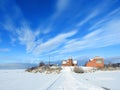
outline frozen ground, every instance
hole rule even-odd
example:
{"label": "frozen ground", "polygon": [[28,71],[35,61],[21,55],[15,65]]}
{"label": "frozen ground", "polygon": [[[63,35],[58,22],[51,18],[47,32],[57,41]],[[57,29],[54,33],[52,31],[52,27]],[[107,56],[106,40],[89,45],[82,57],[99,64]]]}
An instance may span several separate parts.
{"label": "frozen ground", "polygon": [[72,72],[66,71],[62,71],[61,74],[56,74],[32,73],[25,72],[24,70],[0,70],[0,90],[120,90],[120,71],[105,71],[107,72],[99,71],[94,73],[90,73],[78,74]]}

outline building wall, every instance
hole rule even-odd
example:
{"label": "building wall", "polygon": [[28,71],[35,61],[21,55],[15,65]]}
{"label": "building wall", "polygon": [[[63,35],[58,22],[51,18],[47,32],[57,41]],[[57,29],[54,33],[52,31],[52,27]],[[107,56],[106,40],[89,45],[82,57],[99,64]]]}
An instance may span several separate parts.
{"label": "building wall", "polygon": [[85,65],[88,67],[92,67],[103,68],[104,66],[104,59],[102,58],[94,58],[94,59],[90,61]]}
{"label": "building wall", "polygon": [[[66,59],[66,63],[62,63],[62,66],[77,66],[77,64],[73,64],[73,60],[72,59],[68,59],[67,61]],[[65,61],[64,60],[64,62],[65,62]]]}

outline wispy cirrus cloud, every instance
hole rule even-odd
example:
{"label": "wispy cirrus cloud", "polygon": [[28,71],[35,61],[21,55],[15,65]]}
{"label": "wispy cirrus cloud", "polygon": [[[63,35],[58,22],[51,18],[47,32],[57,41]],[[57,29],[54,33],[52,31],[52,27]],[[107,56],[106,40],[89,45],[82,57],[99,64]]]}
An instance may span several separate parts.
{"label": "wispy cirrus cloud", "polygon": [[81,26],[91,19],[94,18],[97,14],[98,16],[98,12],[95,11],[97,10],[93,11],[92,11],[89,16],[88,16],[83,20],[79,22],[76,26]]}
{"label": "wispy cirrus cloud", "polygon": [[57,0],[55,7],[56,10],[55,11],[51,17],[54,21],[65,9],[67,9],[68,6],[70,1],[68,0]]}
{"label": "wispy cirrus cloud", "polygon": [[13,21],[10,16],[7,15],[3,18],[5,19],[3,23],[1,24],[4,29],[10,32],[14,32],[15,28],[15,26],[13,22]]}
{"label": "wispy cirrus cloud", "polygon": [[[119,35],[120,29],[119,30],[120,23],[119,17],[120,13],[120,9],[118,8],[111,12],[106,16],[102,18],[100,19],[102,20],[96,21],[99,20],[95,17],[97,16],[106,11],[102,9],[108,9],[108,7],[109,1],[105,1],[105,3],[102,3],[95,6],[90,9],[86,9],[91,11],[87,12],[89,13],[85,13],[85,18],[79,19],[81,21],[78,23],[76,22],[78,22],[74,16],[79,13],[80,16],[78,16],[78,18],[81,17],[85,11],[79,10],[77,5],[74,9],[78,9],[72,12],[70,8],[73,8],[72,5],[71,1],[67,0],[58,0],[56,4],[55,5],[55,12],[51,14],[45,23],[39,25],[38,28],[31,28],[29,24],[25,19],[20,8],[16,4],[12,7],[14,12],[15,11],[13,15],[6,14],[4,18],[6,19],[2,25],[6,31],[12,32],[10,34],[10,36],[11,42],[9,43],[14,44],[15,42],[19,43],[25,47],[27,53],[31,53],[39,56],[40,55],[48,54],[49,52],[51,53],[55,53],[59,54],[62,53],[75,52],[87,49],[97,48],[104,47],[117,44],[120,44],[119,40],[117,39],[120,39],[120,33]],[[73,26],[77,24],[77,30],[78,29],[94,18],[96,19],[95,23],[89,28],[85,31],[86,35],[78,37],[72,37],[77,34],[82,33],[82,31],[75,30],[76,28],[76,27]],[[45,36],[49,35],[51,30],[52,30],[55,31],[55,37],[51,36],[48,39],[46,36],[44,41],[44,39],[41,35]],[[67,28],[71,30],[68,30],[68,33],[63,33],[66,29]],[[53,28],[54,26],[58,28],[58,31],[57,33],[55,30],[57,30]],[[67,11],[68,8],[70,3],[71,3],[69,10]],[[59,30],[61,29],[61,31],[60,33],[62,34],[59,34]],[[1,49],[1,51],[5,51],[5,49]],[[43,28],[41,30],[40,26],[41,28],[43,24]],[[70,18],[72,20],[69,22]],[[70,29],[74,29],[73,31]],[[68,22],[65,21],[69,20],[68,21]],[[62,30],[61,28],[63,26]],[[63,25],[66,24],[65,26]],[[81,16],[80,14],[81,12]]]}
{"label": "wispy cirrus cloud", "polygon": [[96,29],[100,27],[104,24],[107,23],[113,19],[118,18],[119,18],[120,14],[120,8],[116,8],[116,9],[109,13],[104,17],[100,20],[98,21],[88,29],[91,30]]}
{"label": "wispy cirrus cloud", "polygon": [[63,45],[68,39],[70,37],[71,37],[77,33],[77,30],[73,30],[73,31],[67,33],[63,33],[58,35],[55,37],[49,39],[45,42],[42,42],[42,40],[36,38],[39,36],[39,33],[40,35],[39,31],[34,32],[28,28],[27,27],[23,27],[25,28],[22,28],[18,30],[17,31],[18,38],[20,42],[20,44],[24,45],[25,47],[26,45],[26,51],[29,53],[33,53],[35,55],[43,54],[44,53],[48,53],[48,52],[56,50],[59,46]]}
{"label": "wispy cirrus cloud", "polygon": [[120,24],[120,20],[114,19],[116,20],[112,20],[106,23],[100,27],[98,29],[91,32],[86,35],[81,39],[77,38],[79,39],[74,39],[67,42],[65,46],[62,48],[60,52],[63,53],[74,52],[82,50],[87,49],[97,48],[104,47],[112,45],[120,44],[120,40],[119,42],[120,36],[120,32],[119,34],[120,30],[119,28]]}
{"label": "wispy cirrus cloud", "polygon": [[[5,28],[3,29],[7,31],[11,34],[9,34],[9,38],[11,39],[10,43],[13,45],[15,45],[15,42],[18,42],[16,43],[21,42],[19,43],[26,46],[26,51],[29,52],[31,51],[35,44],[34,43],[34,42],[36,39],[39,33],[39,32],[37,29],[34,33],[33,29],[32,31],[29,25],[29,21],[28,23],[26,19],[25,19],[20,7],[15,3],[16,2],[10,3],[11,2],[4,0],[6,1],[2,1],[4,5],[2,5],[2,11],[7,13],[4,13],[3,21],[0,22],[2,27],[3,28]],[[12,4],[11,9],[10,9],[12,13],[9,13],[9,12],[6,6],[8,5],[6,4]]]}
{"label": "wispy cirrus cloud", "polygon": [[10,36],[11,42],[10,43],[14,46],[15,46],[15,42],[18,40],[14,37],[12,36]]}
{"label": "wispy cirrus cloud", "polygon": [[90,10],[86,12],[88,12],[88,15],[81,21],[76,24],[77,27],[84,25],[86,23],[92,19],[93,19],[97,16],[109,9],[110,6],[114,5],[115,2],[111,1],[106,1],[108,0],[104,1],[99,1],[102,3],[100,3],[96,6]]}
{"label": "wispy cirrus cloud", "polygon": [[20,44],[21,44],[26,46],[26,50],[27,52],[31,52],[36,45],[36,41],[37,43],[36,39],[40,32],[39,31],[33,32],[30,28],[26,26],[27,27],[21,27],[21,28],[17,30],[18,40],[19,38]]}
{"label": "wispy cirrus cloud", "polygon": [[96,9],[89,11],[91,13],[85,17],[82,21],[78,22],[76,26],[78,27],[83,25],[93,18],[99,14],[100,14],[101,11],[100,11]]}
{"label": "wispy cirrus cloud", "polygon": [[41,54],[42,53],[51,51],[57,49],[59,46],[64,44],[65,42],[66,40],[67,42],[67,38],[71,37],[77,33],[76,29],[75,31],[73,31],[66,33],[60,34],[57,36],[51,39],[50,39],[46,42],[41,43],[38,45],[36,47],[33,52],[33,53],[37,54]]}
{"label": "wispy cirrus cloud", "polygon": [[0,48],[0,52],[9,52],[11,50],[8,48]]}
{"label": "wispy cirrus cloud", "polygon": [[58,0],[56,5],[57,13],[60,12],[61,12],[68,6],[70,1],[68,0]]}
{"label": "wispy cirrus cloud", "polygon": [[[1,25],[4,29],[5,30],[9,31],[10,32],[14,33],[15,30],[17,26],[17,24],[21,24],[21,23],[24,18],[24,17],[20,8],[16,3],[12,1],[12,2],[8,0],[3,0],[5,1],[0,1],[1,5],[0,4],[1,8],[0,8],[3,15],[2,16],[2,20],[0,21]],[[11,6],[11,8],[6,7],[10,4]]]}
{"label": "wispy cirrus cloud", "polygon": [[47,22],[51,22],[47,24],[45,22],[45,26],[47,27],[41,29],[42,25],[41,27],[41,23],[40,26],[37,28],[40,30],[42,30],[42,33],[47,34],[51,31],[56,22],[56,19],[57,21],[59,17],[60,19],[61,14],[65,13],[64,12],[68,7],[70,3],[70,1],[68,0],[57,0],[55,6],[55,12],[51,14],[51,15],[47,21]]}

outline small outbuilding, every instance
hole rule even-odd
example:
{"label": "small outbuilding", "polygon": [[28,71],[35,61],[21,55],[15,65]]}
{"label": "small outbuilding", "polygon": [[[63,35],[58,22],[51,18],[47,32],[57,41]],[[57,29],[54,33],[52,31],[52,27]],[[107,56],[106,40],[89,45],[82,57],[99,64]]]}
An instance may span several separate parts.
{"label": "small outbuilding", "polygon": [[77,66],[77,61],[72,59],[72,58],[67,59],[69,60],[63,60],[62,62],[62,66]]}
{"label": "small outbuilding", "polygon": [[97,56],[89,60],[86,64],[87,67],[91,67],[102,68],[104,67],[104,58]]}

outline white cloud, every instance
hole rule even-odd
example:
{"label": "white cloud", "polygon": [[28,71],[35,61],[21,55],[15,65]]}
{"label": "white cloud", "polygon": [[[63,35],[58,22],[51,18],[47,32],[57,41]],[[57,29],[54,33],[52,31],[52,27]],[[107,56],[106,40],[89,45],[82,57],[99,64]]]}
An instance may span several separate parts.
{"label": "white cloud", "polygon": [[43,30],[43,34],[46,34],[50,32],[51,30],[52,23],[51,25],[47,27],[47,28]]}
{"label": "white cloud", "polygon": [[12,32],[14,32],[15,28],[12,18],[10,16],[6,15],[5,17],[5,21],[1,24],[5,30]]}
{"label": "white cloud", "polygon": [[[7,30],[15,34],[14,35],[13,37],[11,34],[11,44],[14,44],[15,40],[17,42],[17,40],[18,38],[18,40],[20,43],[21,44],[26,46],[26,51],[30,53],[34,51],[34,53],[37,53],[46,51],[46,47],[48,49],[48,48],[52,48],[48,50],[52,50],[54,49],[55,46],[55,48],[59,46],[59,44],[58,43],[63,43],[66,39],[66,38],[71,36],[76,32],[72,32],[65,34],[61,34],[52,39],[51,39],[48,41],[44,43],[41,43],[41,40],[38,38],[36,38],[40,35],[40,31],[41,31],[39,27],[38,26],[38,30],[36,32],[32,31],[30,27],[29,27],[27,22],[26,21],[25,19],[24,21],[24,17],[23,17],[21,9],[15,4],[12,8],[13,8],[15,16],[14,17],[14,18],[8,15],[9,16],[5,15],[8,17],[5,17],[5,22],[3,23],[3,27]],[[61,13],[66,9],[69,4],[69,0],[58,0],[56,4],[56,9],[55,13],[51,16],[53,17],[49,17],[51,18],[51,22],[48,26],[46,30],[45,28],[43,31],[44,34],[49,33],[54,22],[54,20],[56,20],[60,14]],[[20,23],[21,27],[19,28],[15,27],[14,22],[13,23],[14,19],[20,18],[19,17],[21,18]],[[15,39],[14,36],[15,36],[19,37],[17,38]],[[57,43],[55,42],[59,42]]]}
{"label": "white cloud", "polygon": [[114,18],[118,18],[120,15],[120,8],[116,8],[116,9],[109,13],[107,15],[97,22],[90,28],[88,29],[91,30],[96,29],[100,27],[104,24],[110,21]]}
{"label": "white cloud", "polygon": [[56,10],[54,14],[50,17],[53,21],[66,9],[67,9],[68,6],[70,1],[68,0],[57,0],[57,2],[55,8]]}
{"label": "white cloud", "polygon": [[[4,21],[2,22],[1,23],[1,24],[5,31],[6,30],[10,32],[9,38],[10,36],[11,42],[10,42],[13,46],[15,43],[15,42],[19,41],[20,43],[21,44],[26,46],[26,50],[27,52],[31,52],[32,50],[38,42],[35,42],[35,41],[37,37],[40,33],[40,29],[39,32],[37,29],[35,32],[31,30],[30,26],[29,28],[29,23],[25,20],[22,12],[19,6],[15,3],[11,6],[11,10],[10,8],[12,15],[13,13],[13,17],[11,14],[7,13],[5,13],[4,17]],[[5,5],[4,5],[4,9],[2,9],[4,12],[8,12],[8,10],[7,10]],[[20,26],[16,26],[15,22],[16,23],[18,23],[16,24]],[[4,4],[8,3],[6,2],[4,2]]]}
{"label": "white cloud", "polygon": [[10,36],[11,42],[10,42],[14,47],[16,40],[16,38],[12,36]]}
{"label": "white cloud", "polygon": [[58,0],[57,5],[56,3],[57,12],[61,12],[68,6],[69,2],[69,0]]}
{"label": "white cloud", "polygon": [[[91,28],[95,30],[91,32],[81,38],[75,38],[71,40],[69,40],[69,37],[71,37],[76,34],[77,31],[76,30],[68,33],[59,34],[59,35],[55,37],[48,40],[49,41],[44,42],[39,38],[38,37],[42,31],[45,34],[49,33],[51,31],[52,27],[54,24],[56,19],[63,13],[64,13],[64,9],[65,11],[69,5],[70,1],[68,0],[58,0],[58,2],[56,4],[56,10],[50,18],[50,22],[46,28],[47,29],[45,29],[41,31],[39,27],[37,31],[34,31],[29,27],[27,22],[22,15],[22,12],[19,7],[15,5],[14,10],[15,8],[15,18],[22,16],[22,20],[24,20],[25,21],[20,21],[20,25],[22,23],[21,28],[16,29],[16,28],[14,25],[13,18],[8,15],[6,18],[5,22],[3,23],[3,27],[7,30],[14,32],[12,33],[16,32],[17,35],[14,35],[18,37],[17,39],[13,37],[11,37],[11,43],[13,43],[18,39],[20,43],[21,44],[25,46],[26,46],[26,51],[30,53],[33,53],[39,55],[47,52],[58,53],[63,53],[81,51],[79,50],[87,49],[103,47],[116,44],[120,44],[120,40],[119,42],[120,36],[120,31],[119,27],[120,25],[120,21],[118,20],[113,20],[110,22],[108,22],[109,17],[110,17],[119,12],[120,12],[120,8],[115,10],[112,12],[107,15],[109,16],[107,16],[95,24],[93,24],[95,25]],[[93,18],[102,12],[102,11],[106,5],[102,7],[101,8],[101,4],[99,9],[97,6],[94,10],[93,9],[90,13],[84,20],[78,23],[78,26],[80,26],[86,23]],[[9,51],[9,49],[0,49],[1,53],[3,51]],[[62,48],[57,48],[60,47]],[[17,31],[14,31],[15,30]]]}
{"label": "white cloud", "polygon": [[101,29],[97,30],[96,30],[90,33],[85,36],[84,35],[84,39],[94,38],[95,36],[99,36],[99,34],[103,32],[102,31]]}
{"label": "white cloud", "polygon": [[83,25],[88,22],[88,21],[92,19],[96,16],[106,11],[109,7],[113,5],[113,3],[116,3],[111,1],[107,0],[109,1],[105,0],[107,1],[101,1],[96,7],[95,5],[93,9],[90,10],[92,11],[86,11],[88,12],[88,16],[85,16],[87,17],[78,23],[77,24],[76,26],[78,27]]}
{"label": "white cloud", "polygon": [[[16,24],[17,22],[20,26],[21,22],[21,20],[25,19],[24,18],[24,17],[21,10],[17,4],[13,2],[12,1],[12,5],[10,9],[7,8],[7,7],[11,2],[8,0],[3,0],[5,1],[0,1],[1,6],[0,4],[1,9],[0,7],[1,11],[3,11],[3,15],[4,14],[2,18],[3,18],[3,21],[0,21],[1,25],[4,29],[5,30],[9,31],[10,32],[14,33],[16,28]],[[9,9],[11,12],[10,14],[8,11]]]}
{"label": "white cloud", "polygon": [[36,47],[33,53],[38,54],[46,52],[48,52],[55,49],[61,45],[64,44],[67,39],[68,38],[76,34],[77,31],[72,31],[72,32],[61,34],[51,39],[46,42],[42,43],[37,46]]}
{"label": "white cloud", "polygon": [[[45,34],[49,33],[52,29],[53,25],[55,25],[55,22],[57,18],[59,18],[60,15],[64,13],[64,12],[67,8],[69,4],[70,1],[68,0],[57,0],[57,1],[55,5],[55,12],[49,17],[48,22],[51,22],[47,25],[46,26],[43,31],[43,29],[42,28],[42,33]],[[37,28],[40,29],[41,25]]]}
{"label": "white cloud", "polygon": [[105,43],[107,47],[108,44],[109,45],[120,44],[120,40],[119,42],[120,38],[120,32],[119,34],[120,30],[120,27],[119,29],[120,24],[120,20],[114,20],[116,21],[111,21],[108,23],[107,24],[107,25],[102,27],[103,30],[105,30],[103,34],[104,35],[103,38],[104,42],[107,42]]}
{"label": "white cloud", "polygon": [[108,14],[106,17],[110,17],[111,16],[120,14],[120,7],[118,8],[117,8]]}
{"label": "white cloud", "polygon": [[87,16],[84,20],[79,22],[76,26],[81,26],[87,22],[91,19],[95,17],[95,16],[99,13],[95,11],[97,10],[93,11],[92,11],[89,16]]}
{"label": "white cloud", "polygon": [[120,27],[119,29],[120,24],[120,20],[112,20],[112,21],[107,23],[99,28],[100,29],[95,30],[92,32],[91,32],[86,35],[81,39],[77,38],[79,39],[74,39],[70,41],[68,41],[64,47],[60,49],[60,52],[63,53],[74,52],[82,50],[87,49],[97,48],[104,47],[112,45],[120,44]]}
{"label": "white cloud", "polygon": [[39,34],[39,31],[34,32],[27,27],[22,27],[21,29],[17,30],[18,38],[21,44],[26,46],[26,48],[27,52],[31,52],[36,45],[36,39]]}
{"label": "white cloud", "polygon": [[76,26],[82,26],[83,25],[90,20],[96,16],[101,13],[102,9],[101,11],[101,6],[100,8],[101,4],[100,3],[100,6],[95,7],[93,7],[95,8],[90,11],[88,11],[88,15],[81,21],[79,23],[78,22]]}
{"label": "white cloud", "polygon": [[9,52],[11,50],[8,48],[0,48],[0,52]]}

